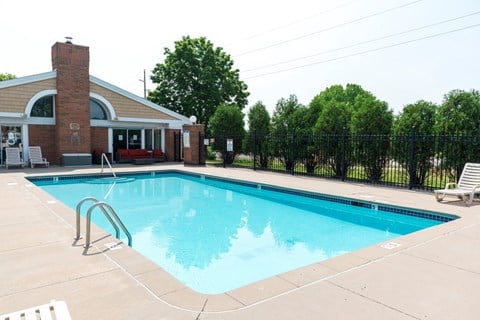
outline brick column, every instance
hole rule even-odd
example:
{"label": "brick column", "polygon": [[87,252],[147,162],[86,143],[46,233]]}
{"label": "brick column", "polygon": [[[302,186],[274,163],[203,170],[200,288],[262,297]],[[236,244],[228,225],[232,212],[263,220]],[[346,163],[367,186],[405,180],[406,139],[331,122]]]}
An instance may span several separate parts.
{"label": "brick column", "polygon": [[55,129],[56,157],[57,163],[61,163],[61,158],[63,153],[91,153],[90,113],[89,104],[89,94],[90,90],[89,75],[89,47],[75,45],[71,43],[61,43],[57,42],[52,47],[52,64],[53,68],[57,73],[57,93],[55,103],[55,118],[56,122]]}
{"label": "brick column", "polygon": [[194,125],[183,125],[183,132],[189,131],[189,147],[184,147],[184,165],[205,165],[206,161],[206,154],[205,147],[203,143],[204,133],[204,124],[198,124]]}

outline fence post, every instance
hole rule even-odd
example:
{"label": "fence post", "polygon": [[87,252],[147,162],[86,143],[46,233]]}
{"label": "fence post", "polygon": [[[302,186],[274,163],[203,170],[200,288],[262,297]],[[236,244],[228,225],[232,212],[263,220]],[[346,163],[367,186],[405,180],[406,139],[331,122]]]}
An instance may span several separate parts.
{"label": "fence post", "polygon": [[203,143],[202,138],[201,132],[198,132],[198,165],[202,164],[201,163],[202,157],[202,147],[204,147]]}
{"label": "fence post", "polygon": [[291,166],[292,166],[291,170],[291,174],[294,175],[295,173],[295,130],[292,131],[291,148]]}
{"label": "fence post", "polygon": [[253,147],[253,169],[256,170],[256,145],[257,141],[256,137],[257,137],[256,133],[256,129],[254,129],[253,142],[254,146]]}
{"label": "fence post", "polygon": [[409,190],[412,190],[415,184],[415,153],[416,133],[416,129],[414,125],[411,130],[410,143],[410,147],[409,168]]}
{"label": "fence post", "polygon": [[225,131],[223,131],[222,135],[222,139],[224,151],[223,154],[223,168],[226,168],[226,161],[227,153],[226,138]]}
{"label": "fence post", "polygon": [[341,168],[342,174],[341,178],[342,182],[345,181],[346,177],[346,154],[346,145],[347,131],[345,127],[343,127],[342,132],[342,149]]}

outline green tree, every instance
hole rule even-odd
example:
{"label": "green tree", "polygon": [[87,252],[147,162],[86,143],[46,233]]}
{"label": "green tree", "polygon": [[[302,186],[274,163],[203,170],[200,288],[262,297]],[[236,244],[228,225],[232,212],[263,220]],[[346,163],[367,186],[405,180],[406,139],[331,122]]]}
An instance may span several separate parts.
{"label": "green tree", "polygon": [[[222,104],[218,106],[210,120],[211,133],[215,139],[215,141],[212,147],[216,151],[220,152],[226,164],[232,164],[235,158],[236,154],[242,152],[242,142],[245,134],[244,123],[244,115],[238,106],[233,105]],[[227,139],[233,139],[233,151],[227,151]]]}
{"label": "green tree", "polygon": [[292,124],[294,131],[292,132],[293,136],[292,145],[296,162],[302,163],[307,173],[313,173],[318,164],[317,162],[315,141],[313,135],[313,127],[310,109],[302,105],[299,105],[291,116],[292,118]]}
{"label": "green tree", "polygon": [[478,162],[480,158],[480,93],[476,90],[467,91],[461,90],[453,90],[446,94],[441,105],[438,110],[437,124],[437,128],[440,138],[439,147],[441,151],[441,162],[442,168],[448,170],[451,174],[452,179],[458,178],[466,162]]}
{"label": "green tree", "polygon": [[351,129],[351,119],[353,114],[359,107],[357,97],[362,96],[371,96],[371,94],[363,89],[360,85],[354,84],[348,84],[344,87],[338,84],[329,87],[314,97],[310,104],[311,112],[318,113],[316,120],[312,125],[317,136],[316,144],[319,154],[319,160],[327,164],[337,177],[343,177],[347,175],[348,168],[350,165],[349,153],[345,151],[350,150],[348,137]]}
{"label": "green tree", "polygon": [[[311,101],[309,105],[312,113],[316,115],[317,119],[321,113],[326,105],[333,103],[341,102],[345,102],[344,90],[342,85],[334,85],[327,88],[314,97]],[[313,124],[315,124],[316,120],[315,121]]]}
{"label": "green tree", "polygon": [[312,124],[312,126],[316,123],[319,116],[325,107],[332,104],[337,105],[340,103],[344,103],[348,106],[354,111],[357,109],[355,101],[356,97],[362,95],[372,95],[363,89],[360,85],[354,84],[347,84],[344,89],[342,85],[336,84],[338,85],[333,85],[327,88],[321,92],[313,98],[309,105],[312,113],[317,114],[315,120]]}
{"label": "green tree", "polygon": [[277,103],[272,118],[272,141],[271,145],[274,156],[278,156],[284,164],[286,171],[293,171],[295,163],[294,154],[294,137],[296,128],[296,124],[293,115],[296,110],[302,106],[298,101],[296,95],[291,94],[288,99],[281,98]]}
{"label": "green tree", "polygon": [[404,168],[408,173],[411,185],[419,186],[423,186],[433,165],[431,159],[435,154],[435,138],[434,138],[437,107],[434,103],[421,100],[413,104],[406,105],[395,121],[393,126],[393,130],[395,138],[394,147],[396,159]]}
{"label": "green tree", "polygon": [[268,140],[268,136],[271,130],[270,116],[265,106],[262,102],[258,101],[249,109],[248,117],[249,129],[246,144],[246,148],[248,152],[255,152],[257,157],[256,161],[258,161],[260,168],[267,168],[269,159]]}
{"label": "green tree", "polygon": [[393,122],[393,111],[388,109],[388,104],[375,98],[371,93],[358,95],[354,100],[358,108],[354,113],[352,119],[352,129],[354,133],[358,135],[358,141],[356,145],[356,161],[363,166],[368,179],[374,182],[379,182],[383,175],[383,170],[387,162],[387,156],[391,131]]}
{"label": "green tree", "polygon": [[444,96],[443,102],[439,108],[438,113],[437,129],[440,134],[473,134],[475,135],[480,133],[480,93],[476,90],[467,91],[459,90],[453,90]]}
{"label": "green tree", "polygon": [[349,163],[346,152],[349,143],[347,139],[347,135],[349,131],[352,114],[352,109],[346,102],[329,102],[323,109],[313,130],[318,137],[317,144],[319,149],[319,153],[321,161],[327,163],[328,165],[334,173],[336,177],[343,177],[347,175]]}
{"label": "green tree", "polygon": [[12,74],[6,73],[0,73],[0,81],[2,81],[14,79],[16,78],[16,76]]}
{"label": "green tree", "polygon": [[164,63],[158,63],[152,71],[151,79],[157,86],[155,90],[149,92],[149,100],[186,116],[196,115],[199,123],[204,123],[208,132],[210,118],[220,104],[235,105],[242,110],[246,106],[248,97],[247,86],[239,77],[239,70],[233,68],[234,63],[230,56],[224,52],[222,48],[216,47],[206,38],[192,38],[185,36],[179,41],[175,42],[175,47],[173,51],[168,48],[164,49],[165,58]]}

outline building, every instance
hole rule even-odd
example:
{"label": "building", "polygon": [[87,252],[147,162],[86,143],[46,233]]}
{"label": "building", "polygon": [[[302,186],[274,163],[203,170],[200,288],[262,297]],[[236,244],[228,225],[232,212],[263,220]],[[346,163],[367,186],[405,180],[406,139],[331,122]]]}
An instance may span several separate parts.
{"label": "building", "polygon": [[28,146],[41,146],[43,155],[53,164],[62,165],[66,155],[78,154],[86,156],[99,149],[111,153],[115,156],[117,149],[161,149],[168,161],[180,160],[180,133],[184,125],[190,125],[191,121],[186,117],[126,91],[89,74],[89,47],[74,44],[69,40],[65,43],[56,42],[52,47],[52,71],[44,73],[0,82],[0,121],[1,145],[0,162],[4,163],[5,147],[20,147],[24,159],[28,159]]}

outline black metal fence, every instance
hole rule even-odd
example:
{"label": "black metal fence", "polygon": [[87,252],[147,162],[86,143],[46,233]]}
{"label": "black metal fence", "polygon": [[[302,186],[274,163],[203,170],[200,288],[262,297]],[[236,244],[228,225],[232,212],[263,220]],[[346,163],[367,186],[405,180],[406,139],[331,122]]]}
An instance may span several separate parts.
{"label": "black metal fence", "polygon": [[[254,169],[288,173],[294,175],[308,175],[341,180],[385,185],[415,189],[431,190],[444,187],[447,182],[457,181],[466,162],[480,162],[480,135],[417,135],[413,129],[410,135],[361,135],[351,134],[345,131],[341,134],[333,135],[300,135],[295,133],[283,135],[264,135],[257,133],[250,134],[246,138],[230,136],[226,134],[221,137],[214,137],[216,143],[213,147],[221,151],[224,166],[240,166]],[[229,141],[229,150],[227,150],[227,141]]]}

